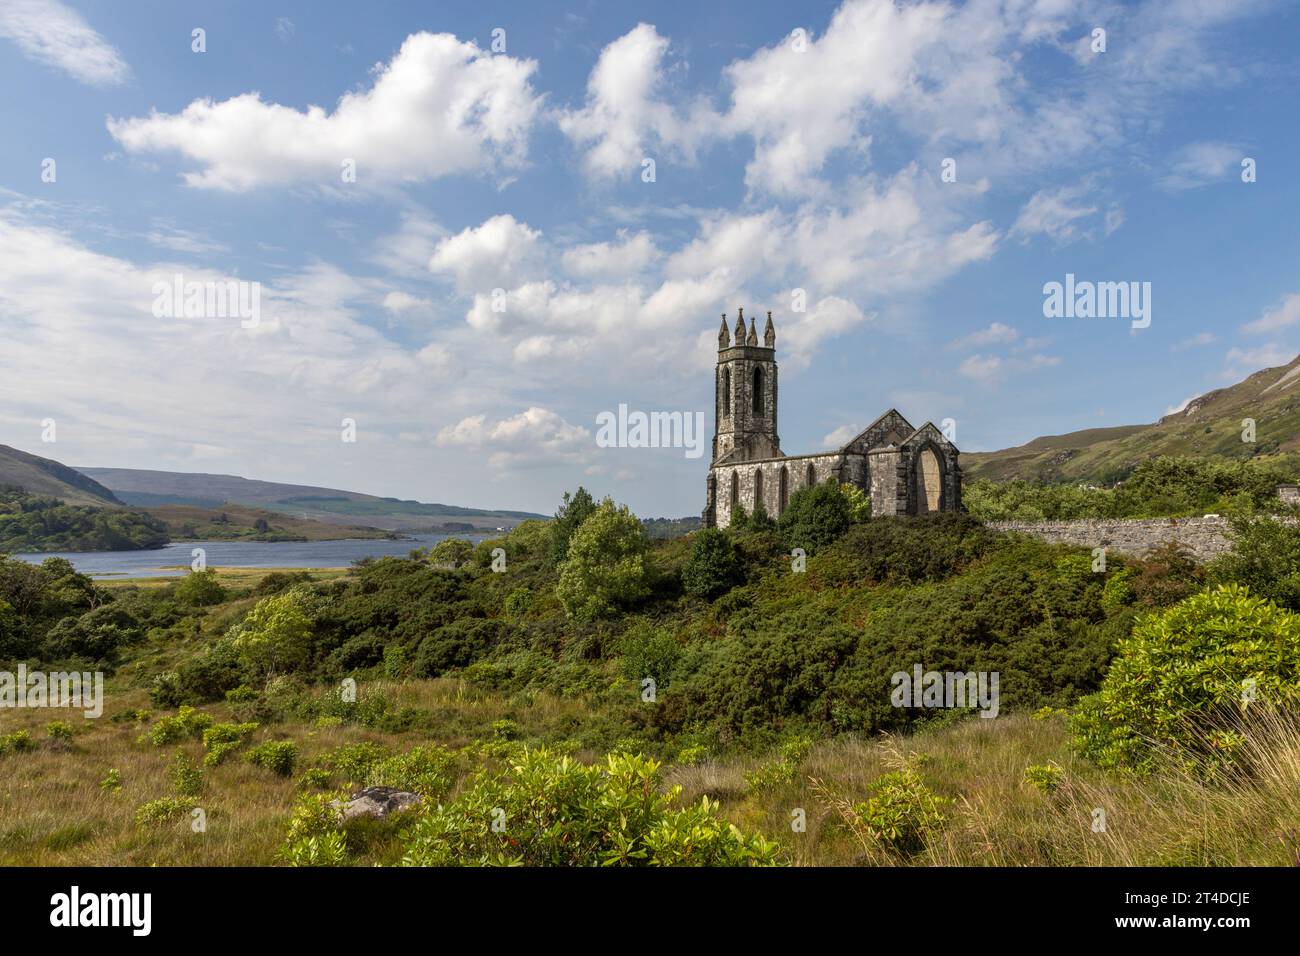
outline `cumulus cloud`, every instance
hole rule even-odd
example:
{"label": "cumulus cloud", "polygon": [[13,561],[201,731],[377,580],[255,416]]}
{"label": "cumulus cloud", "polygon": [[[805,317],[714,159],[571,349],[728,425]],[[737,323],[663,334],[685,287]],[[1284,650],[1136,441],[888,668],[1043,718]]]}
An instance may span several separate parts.
{"label": "cumulus cloud", "polygon": [[974,347],[978,348],[998,344],[1009,344],[1015,342],[1019,337],[1019,333],[1015,328],[999,322],[993,322],[987,327],[956,340],[949,344],[948,349],[957,350]]}
{"label": "cumulus cloud", "polygon": [[707,111],[701,104],[694,107],[694,117],[673,107],[663,97],[666,78],[664,60],[669,48],[669,40],[659,35],[655,27],[643,22],[605,47],[589,77],[585,104],[579,109],[558,111],[556,117],[559,127],[583,152],[582,163],[586,170],[597,177],[610,178],[639,171],[648,150],[664,149],[689,158],[694,152],[695,144],[708,130]]}
{"label": "cumulus cloud", "polygon": [[461,292],[482,293],[497,288],[509,288],[534,273],[540,263],[541,248],[539,232],[506,214],[492,217],[476,227],[470,227],[438,243],[428,264],[432,271],[452,277]]}
{"label": "cumulus cloud", "polygon": [[439,431],[435,443],[440,447],[454,447],[478,451],[488,456],[488,463],[491,468],[502,471],[562,464],[581,464],[590,458],[594,445],[593,433],[587,428],[571,424],[554,411],[533,406],[512,416],[492,421],[484,414],[469,416]]}
{"label": "cumulus cloud", "polygon": [[633,276],[643,271],[660,257],[652,236],[645,232],[640,232],[630,235],[624,230],[620,230],[616,241],[577,245],[565,250],[562,255],[562,263],[566,271],[576,276],[587,277],[617,278]]}
{"label": "cumulus cloud", "polygon": [[993,355],[972,355],[961,362],[958,368],[959,374],[982,385],[989,386],[1003,382],[1013,373],[1057,366],[1061,361],[1060,357],[1041,354],[1035,354],[1026,358],[1012,357],[1004,357]]}
{"label": "cumulus cloud", "polygon": [[152,112],[149,116],[108,120],[108,130],[126,151],[137,153],[178,153],[200,167],[183,175],[186,183],[196,187],[239,191],[267,185],[300,182],[340,184],[344,161],[355,161],[357,186],[429,180],[460,173],[518,166],[526,156],[527,140],[542,100],[530,84],[536,62],[488,53],[449,34],[414,33],[389,62],[375,67],[371,88],[343,95],[331,113],[316,105],[304,111],[264,101],[253,91],[223,101],[195,100],[178,114]]}
{"label": "cumulus cloud", "polygon": [[[1090,191],[1090,185],[1081,184],[1037,191],[1024,205],[1011,229],[1012,235],[1027,239],[1035,235],[1045,235],[1060,246],[1080,239],[1096,237],[1099,228],[1108,236],[1123,222],[1122,212],[1114,205],[1104,211],[1095,200],[1089,201],[1086,197]],[[1100,216],[1100,223],[1093,221]]]}
{"label": "cumulus cloud", "polygon": [[0,7],[0,36],[12,40],[27,57],[55,68],[86,84],[94,86],[116,86],[126,82],[130,76],[130,69],[118,50],[91,27],[80,14],[58,0],[6,0]]}

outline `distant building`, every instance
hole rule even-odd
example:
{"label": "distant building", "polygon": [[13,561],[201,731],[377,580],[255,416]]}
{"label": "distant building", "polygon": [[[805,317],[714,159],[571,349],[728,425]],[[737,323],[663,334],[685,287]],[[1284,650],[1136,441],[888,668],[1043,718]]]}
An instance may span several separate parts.
{"label": "distant building", "polygon": [[873,516],[914,515],[961,509],[961,475],[957,448],[929,421],[917,429],[892,408],[837,451],[789,457],[781,450],[777,427],[778,389],[774,325],[769,311],[760,346],[752,316],[746,332],[742,308],[735,324],[734,341],[723,314],[715,376],[715,433],[703,520],[705,527],[727,527],[737,503],[751,514],[760,502],[770,517],[780,517],[794,491],[831,479],[859,486],[869,497]]}
{"label": "distant building", "polygon": [[1282,503],[1287,506],[1294,507],[1300,507],[1300,486],[1294,485],[1280,485],[1277,490],[1278,496]]}

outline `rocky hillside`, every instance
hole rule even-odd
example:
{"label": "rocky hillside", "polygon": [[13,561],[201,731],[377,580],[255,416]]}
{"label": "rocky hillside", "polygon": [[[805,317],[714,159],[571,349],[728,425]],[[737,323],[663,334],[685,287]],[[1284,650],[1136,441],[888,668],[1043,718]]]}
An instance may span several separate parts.
{"label": "rocky hillside", "polygon": [[31,495],[57,498],[70,505],[95,506],[121,506],[122,502],[107,488],[93,479],[63,464],[4,445],[0,445],[0,487],[16,487]]}

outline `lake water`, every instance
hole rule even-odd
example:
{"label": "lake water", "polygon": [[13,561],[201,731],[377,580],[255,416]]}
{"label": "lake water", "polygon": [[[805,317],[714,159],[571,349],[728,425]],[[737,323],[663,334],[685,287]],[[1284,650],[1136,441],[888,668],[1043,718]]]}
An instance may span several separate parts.
{"label": "lake water", "polygon": [[91,552],[19,553],[12,556],[35,564],[49,557],[67,558],[78,571],[94,577],[171,577],[188,572],[192,560],[191,553],[195,548],[204,548],[208,567],[255,568],[322,568],[345,567],[363,557],[405,556],[414,548],[426,548],[448,537],[458,536],[477,541],[483,539],[483,535],[438,534],[413,535],[403,540],[359,539],[301,542],[270,542],[196,541],[174,542],[160,549],[128,551]]}

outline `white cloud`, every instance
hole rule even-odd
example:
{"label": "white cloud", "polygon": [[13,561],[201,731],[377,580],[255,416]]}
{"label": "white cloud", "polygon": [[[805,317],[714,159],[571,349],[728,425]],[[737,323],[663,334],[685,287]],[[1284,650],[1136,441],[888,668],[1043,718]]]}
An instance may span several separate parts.
{"label": "white cloud", "polygon": [[585,277],[626,278],[640,273],[658,259],[660,254],[651,236],[643,231],[629,236],[625,231],[619,231],[617,242],[606,242],[573,246],[562,253],[562,263],[566,271],[573,275]]}
{"label": "white cloud", "polygon": [[609,178],[641,172],[641,162],[649,151],[662,149],[691,158],[695,143],[709,127],[702,105],[695,107],[695,120],[679,112],[660,97],[665,83],[664,59],[669,49],[669,39],[660,36],[654,26],[642,22],[623,36],[606,45],[588,79],[586,101],[581,109],[559,111],[555,116],[560,128],[584,153],[582,164],[593,176]]}
{"label": "white cloud", "polygon": [[496,288],[505,289],[534,274],[540,263],[541,250],[540,233],[506,214],[492,217],[476,227],[471,227],[438,243],[429,262],[429,268],[436,273],[452,276],[459,290],[468,293],[484,293]]}
{"label": "white cloud", "polygon": [[1217,339],[1212,333],[1206,332],[1202,332],[1194,335],[1177,343],[1171,347],[1172,351],[1178,352],[1211,344]]}
{"label": "white cloud", "polygon": [[14,41],[26,56],[61,70],[81,82],[94,86],[115,86],[126,82],[130,76],[130,69],[118,50],[91,27],[80,14],[58,0],[6,0],[0,7],[0,36]]}
{"label": "white cloud", "polygon": [[1240,163],[1244,156],[1243,148],[1233,144],[1214,141],[1192,143],[1181,149],[1175,157],[1167,175],[1160,180],[1160,185],[1167,190],[1178,191],[1197,188],[1213,182],[1222,181],[1240,173]]}
{"label": "white cloud", "polygon": [[1280,343],[1273,342],[1249,349],[1234,347],[1229,350],[1225,357],[1225,364],[1222,374],[1225,379],[1239,380],[1263,369],[1283,366],[1289,364],[1296,356],[1296,352]]}
{"label": "white cloud", "polygon": [[1013,373],[1057,366],[1061,361],[1060,357],[1041,354],[1034,354],[1027,358],[1003,357],[992,355],[973,355],[962,361],[957,370],[963,376],[986,386],[997,384],[1003,381]]}
{"label": "white cloud", "polygon": [[1081,237],[1080,223],[1090,219],[1098,213],[1099,206],[1086,204],[1080,200],[1088,191],[1086,186],[1065,186],[1052,190],[1039,190],[1023,206],[1011,230],[1012,234],[1027,238],[1037,234],[1046,235],[1058,244],[1069,243]]}
{"label": "white cloud", "polygon": [[415,313],[428,312],[432,307],[432,303],[427,298],[415,296],[402,291],[392,291],[385,295],[381,303],[383,308],[392,315],[400,317]]}
{"label": "white cloud", "polygon": [[541,101],[529,82],[536,62],[490,54],[449,34],[420,33],[409,36],[389,63],[375,67],[372,87],[343,95],[331,113],[315,105],[304,111],[262,100],[258,93],[247,93],[222,101],[196,100],[178,114],[152,113],[146,117],[107,120],[109,132],[130,152],[176,152],[201,166],[183,177],[190,186],[239,191],[266,185],[304,181],[338,187],[345,160],[356,161],[356,185],[362,188],[517,166],[525,159],[528,135]]}
{"label": "white cloud", "polygon": [[488,464],[493,470],[504,471],[560,464],[580,464],[590,459],[594,446],[594,437],[589,429],[569,423],[557,413],[537,406],[533,406],[510,417],[489,422],[484,414],[470,416],[440,430],[435,440],[438,447],[454,447],[480,451],[488,456]]}
{"label": "white cloud", "polygon": [[1250,322],[1243,326],[1244,330],[1251,333],[1264,333],[1273,332],[1294,325],[1300,321],[1300,293],[1292,293],[1285,296],[1274,306],[1263,313],[1259,319]]}
{"label": "white cloud", "polygon": [[1019,337],[1019,333],[1015,328],[999,322],[993,322],[986,328],[977,331],[954,341],[947,346],[951,350],[959,350],[965,348],[979,348],[991,345],[1002,344],[1009,344],[1016,341]]}
{"label": "white cloud", "polygon": [[821,443],[822,448],[840,448],[860,433],[862,429],[862,425],[848,424],[837,428],[823,437]]}

